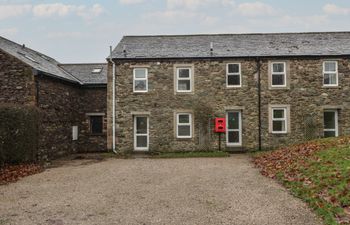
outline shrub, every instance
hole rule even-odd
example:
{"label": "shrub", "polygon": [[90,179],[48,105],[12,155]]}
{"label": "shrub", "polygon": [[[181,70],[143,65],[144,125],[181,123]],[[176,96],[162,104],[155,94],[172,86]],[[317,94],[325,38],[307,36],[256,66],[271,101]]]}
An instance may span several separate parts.
{"label": "shrub", "polygon": [[39,113],[36,107],[30,106],[22,106],[4,105],[0,105],[0,166],[6,164],[14,164],[26,162],[31,162],[36,161],[37,156],[38,144],[38,134],[39,136],[38,125]]}

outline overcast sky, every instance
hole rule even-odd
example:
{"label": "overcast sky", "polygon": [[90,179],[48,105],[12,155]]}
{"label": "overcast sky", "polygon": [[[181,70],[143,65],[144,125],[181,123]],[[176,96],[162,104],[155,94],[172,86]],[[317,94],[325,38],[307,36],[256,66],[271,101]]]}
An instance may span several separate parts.
{"label": "overcast sky", "polygon": [[94,62],[104,62],[109,52],[109,45],[115,46],[123,35],[164,34],[228,33],[288,32],[333,31],[350,31],[350,0],[239,0],[99,0],[57,0],[53,1],[47,0],[0,0],[0,35],[44,53],[63,63]]}

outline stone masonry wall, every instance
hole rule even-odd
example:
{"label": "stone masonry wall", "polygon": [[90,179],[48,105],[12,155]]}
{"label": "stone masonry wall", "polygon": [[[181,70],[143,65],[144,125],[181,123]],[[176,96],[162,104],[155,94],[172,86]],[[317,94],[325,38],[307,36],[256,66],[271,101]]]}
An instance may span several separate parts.
{"label": "stone masonry wall", "polygon": [[[85,88],[75,85],[45,77],[39,77],[39,103],[38,105],[42,112],[42,129],[39,147],[41,152],[49,158],[54,158],[76,152],[97,152],[106,150],[106,139],[105,135],[90,135],[90,128],[88,113],[106,113],[106,88]],[[78,140],[72,141],[72,126],[78,126]]]}
{"label": "stone masonry wall", "polygon": [[[163,61],[159,64],[155,62],[123,63],[119,64],[117,68],[117,127],[117,146],[120,151],[133,151],[133,117],[132,112],[149,112],[150,116],[150,151],[185,151],[202,150],[199,125],[197,121],[195,109],[198,104],[202,104],[212,109],[216,117],[225,117],[226,110],[238,108],[243,111],[243,144],[244,148],[253,149],[257,147],[257,129],[258,124],[257,103],[256,69],[255,60],[227,60],[223,61],[197,61],[193,62],[185,61]],[[194,70],[194,93],[175,93],[174,88],[174,64],[193,64]],[[193,139],[177,139],[175,135],[175,112],[192,112],[194,123]],[[148,79],[149,89],[148,93],[133,93],[133,67],[144,65],[149,66],[148,71]],[[230,62],[241,62],[242,72],[242,80],[243,84],[241,88],[226,88],[226,64]],[[206,147],[212,150],[217,149],[218,141],[218,136],[212,132],[212,128],[208,129],[210,141]],[[109,103],[111,98],[111,92],[109,88],[108,93]],[[223,134],[222,145],[225,148],[225,139]],[[111,104],[108,104],[110,121]],[[110,144],[111,138],[109,134],[108,141]]]}
{"label": "stone masonry wall", "polygon": [[18,104],[21,105],[35,105],[35,86],[33,73],[31,67],[25,64],[16,58],[0,50],[0,98],[0,103]]}
{"label": "stone masonry wall", "polygon": [[[80,88],[80,107],[78,108],[80,124],[79,129],[79,143],[78,152],[101,152],[107,150],[107,140],[106,135],[107,131],[106,93],[107,95],[106,87],[97,88],[96,87],[92,88]],[[103,114],[103,135],[94,135],[90,134],[90,121],[89,114],[95,114],[93,113]]]}
{"label": "stone masonry wall", "polygon": [[[195,107],[198,103],[203,103],[213,109],[215,117],[224,117],[227,110],[236,108],[242,110],[242,128],[243,140],[242,147],[236,150],[246,149],[251,150],[258,148],[258,111],[257,66],[255,59],[228,59],[220,60],[172,61],[168,60],[156,61],[139,61],[135,62],[127,61],[117,62],[117,97],[116,101],[117,117],[117,150],[124,151],[133,151],[133,112],[149,112],[150,124],[150,151],[186,151],[201,150],[199,130],[200,124],[196,123]],[[328,59],[317,58],[261,59],[261,90],[262,148],[273,148],[293,143],[305,141],[306,135],[305,119],[310,117],[315,121],[317,136],[321,137],[323,133],[323,110],[329,108],[337,108],[339,113],[339,135],[350,133],[350,65],[348,58],[337,58],[339,69],[339,87],[331,88],[323,88],[323,62]],[[286,134],[273,134],[269,132],[269,105],[288,105],[290,109],[290,132]],[[174,64],[191,64],[194,68],[194,93],[176,94],[174,88]],[[287,78],[288,88],[282,89],[270,89],[268,83],[270,61],[285,61],[287,65]],[[178,140],[175,135],[175,112],[192,112],[194,117],[194,131],[192,139]],[[226,88],[226,63],[241,62],[243,87],[239,88]],[[145,93],[133,93],[133,70],[135,66],[148,67],[148,79],[149,91]],[[112,109],[111,64],[109,65],[107,102],[108,106],[107,135],[108,148],[111,147],[112,137],[111,133]],[[217,136],[211,132],[209,138],[209,148],[217,149]],[[225,146],[225,135],[223,135],[222,146]]]}

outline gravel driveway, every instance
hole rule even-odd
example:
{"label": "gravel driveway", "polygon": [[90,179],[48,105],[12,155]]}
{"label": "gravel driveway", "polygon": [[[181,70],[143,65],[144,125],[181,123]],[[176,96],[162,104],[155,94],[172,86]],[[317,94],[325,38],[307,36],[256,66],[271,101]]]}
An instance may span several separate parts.
{"label": "gravel driveway", "polygon": [[25,178],[16,183],[0,187],[0,224],[46,224],[57,225],[94,224],[98,225],[107,224],[119,224],[123,225],[134,224],[148,225],[152,224],[177,225],[185,224],[192,225],[213,225],[217,224],[240,225],[288,224],[299,225],[306,225],[321,224],[320,220],[299,200],[294,198],[277,183],[260,175],[258,171],[253,168],[248,155],[234,155],[228,158],[159,159],[110,159],[99,162],[80,161],[75,160],[61,167],[49,169],[42,173]]}

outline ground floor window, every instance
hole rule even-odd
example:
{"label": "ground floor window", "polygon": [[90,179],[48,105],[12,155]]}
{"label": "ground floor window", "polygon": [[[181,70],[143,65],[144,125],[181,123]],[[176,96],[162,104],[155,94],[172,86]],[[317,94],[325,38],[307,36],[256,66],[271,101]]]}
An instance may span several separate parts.
{"label": "ground floor window", "polygon": [[177,117],[177,138],[192,138],[192,115],[189,113],[179,113],[178,112]]}
{"label": "ground floor window", "polygon": [[90,116],[90,133],[93,134],[102,134],[103,132],[103,116],[93,115],[95,116]]}
{"label": "ground floor window", "polygon": [[226,134],[226,138],[227,146],[240,146],[242,143],[242,127],[241,112],[239,111],[229,111],[231,112],[227,112],[226,117],[227,125]]}
{"label": "ground floor window", "polygon": [[272,108],[272,132],[275,133],[287,133],[287,108]]}
{"label": "ground floor window", "polygon": [[338,135],[338,111],[336,110],[325,110],[324,113],[324,137],[337,137]]}
{"label": "ground floor window", "polygon": [[149,118],[146,116],[135,116],[134,119],[134,149],[140,151],[148,151],[149,147]]}

